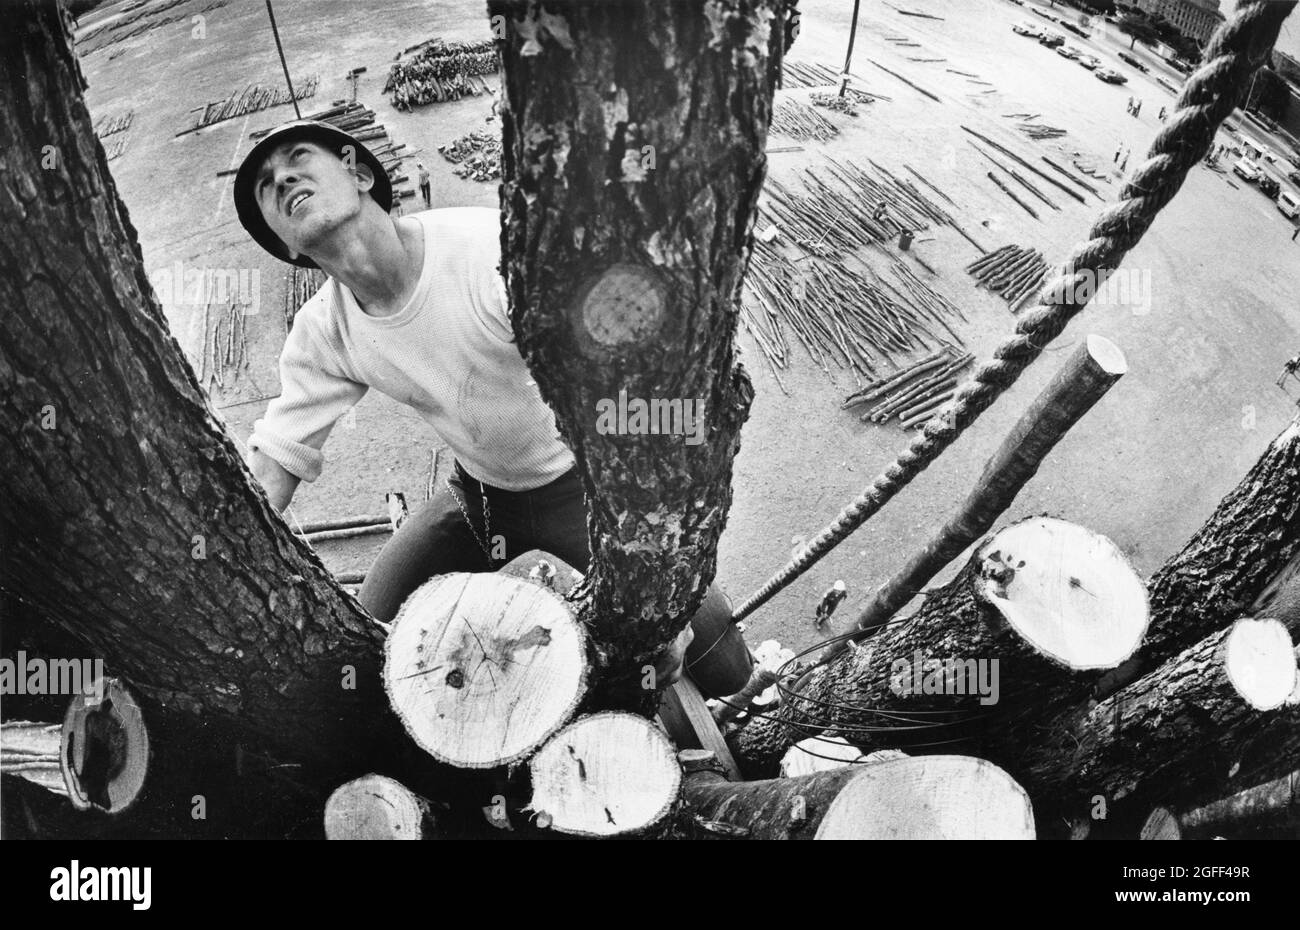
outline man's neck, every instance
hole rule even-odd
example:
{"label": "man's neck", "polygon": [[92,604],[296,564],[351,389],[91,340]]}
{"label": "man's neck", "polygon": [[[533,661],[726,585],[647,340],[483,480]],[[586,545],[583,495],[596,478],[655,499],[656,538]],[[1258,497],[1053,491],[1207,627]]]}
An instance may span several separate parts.
{"label": "man's neck", "polygon": [[383,213],[364,211],[347,227],[339,230],[334,239],[339,247],[329,254],[314,257],[320,267],[352,292],[364,313],[382,318],[399,312],[415,291],[422,273],[424,261],[424,233],[422,223],[405,218],[395,220]]}

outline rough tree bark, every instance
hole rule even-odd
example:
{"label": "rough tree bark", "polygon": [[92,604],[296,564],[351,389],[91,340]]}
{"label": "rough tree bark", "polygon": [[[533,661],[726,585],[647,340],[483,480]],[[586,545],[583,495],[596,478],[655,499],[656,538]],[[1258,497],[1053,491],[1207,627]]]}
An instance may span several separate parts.
{"label": "rough tree bark", "polygon": [[[1178,674],[1178,663],[1165,664],[1247,614],[1261,597],[1273,605],[1290,604],[1278,583],[1288,578],[1300,547],[1300,421],[1298,417],[1277,437],[1243,480],[1230,492],[1199,532],[1149,582],[1151,625],[1138,653],[1145,663],[1127,663],[1110,672],[1076,672],[1044,681],[1002,662],[1001,700],[977,720],[935,731],[929,741],[958,740],[938,746],[916,747],[928,737],[895,728],[843,733],[865,748],[896,747],[974,753],[999,763],[1031,793],[1038,813],[1066,810],[1090,791],[1073,779],[1078,760],[1048,736],[1075,733],[1093,710],[1097,688],[1125,668],[1143,665],[1151,671],[1121,690],[1109,688],[1113,708],[1149,706],[1153,695]],[[970,567],[951,584],[935,592],[911,618],[880,633],[872,649],[885,649],[890,658],[907,658],[918,643],[935,656],[952,654],[939,648],[979,619],[982,608],[969,594]],[[811,733],[806,703],[795,699],[772,719],[754,721],[732,740],[738,760],[749,772],[770,773],[786,748]],[[808,682],[807,698],[879,706],[873,701],[890,700],[886,682],[877,674],[888,666],[865,648],[826,667]],[[1295,769],[1300,748],[1290,739],[1277,742],[1241,778],[1266,778],[1274,770]],[[1184,784],[1177,780],[1197,762],[1193,755],[1164,768],[1161,781],[1172,785],[1175,804],[1182,788],[1212,791],[1199,776]],[[1268,728],[1294,726],[1294,710],[1272,712]],[[1201,732],[1219,738],[1239,722],[1205,727]],[[1280,617],[1296,635],[1300,620],[1288,607]],[[1094,763],[1091,777],[1099,786],[1111,779]],[[845,727],[873,725],[859,716],[844,718]],[[1114,757],[1114,782],[1121,783],[1120,756]],[[1140,799],[1145,793],[1130,785],[1126,793]],[[824,724],[827,713],[815,709],[812,716]],[[1192,707],[1185,712],[1194,720],[1198,712]],[[997,657],[997,650],[974,654]]]}
{"label": "rough tree bark", "polygon": [[[125,677],[141,696],[157,753],[174,757],[199,752],[206,733],[229,727],[249,752],[295,766],[308,787],[303,805],[322,803],[330,786],[406,755],[409,745],[387,705],[379,673],[382,633],[277,516],[211,412],[147,281],[134,228],[118,196],[82,98],[85,84],[58,5],[30,1],[9,12],[9,27],[0,32],[0,152],[0,395],[0,458],[5,462],[0,585],[40,622],[56,628],[87,658],[104,658],[108,673]],[[146,787],[146,794],[169,790],[184,809],[203,787],[192,783]],[[243,811],[213,811],[210,817],[239,818]],[[186,816],[175,827],[182,833],[197,822]],[[201,752],[235,751],[206,742]]]}
{"label": "rough tree bark", "polygon": [[[782,0],[729,0],[538,5],[521,0],[489,0],[504,60],[502,248],[515,334],[544,397],[556,413],[561,434],[576,455],[591,510],[592,563],[580,612],[591,628],[598,661],[593,703],[649,710],[641,679],[653,656],[683,628],[715,574],[716,547],[731,503],[732,463],[752,397],[750,381],[736,360],[737,293],[751,248],[751,231],[766,164],[764,148],[785,37]],[[637,429],[634,405],[662,400],[699,415],[677,428],[687,436]],[[627,429],[611,436],[605,404],[619,407],[628,405]]]}

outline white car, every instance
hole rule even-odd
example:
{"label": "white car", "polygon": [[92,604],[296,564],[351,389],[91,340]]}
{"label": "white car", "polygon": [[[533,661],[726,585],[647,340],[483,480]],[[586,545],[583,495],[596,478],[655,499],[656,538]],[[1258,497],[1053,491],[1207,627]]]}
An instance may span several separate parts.
{"label": "white car", "polygon": [[1040,29],[1036,24],[1025,22],[1020,22],[1012,26],[1013,31],[1019,35],[1037,38],[1041,33]]}
{"label": "white car", "polygon": [[1058,55],[1071,60],[1080,58],[1081,52],[1078,50],[1068,46],[1063,45],[1056,48],[1055,50]]}
{"label": "white car", "polygon": [[1095,56],[1087,55],[1082,55],[1077,59],[1077,63],[1086,69],[1094,70],[1102,65],[1101,60]]}
{"label": "white car", "polygon": [[1281,192],[1278,197],[1276,203],[1279,210],[1285,216],[1294,220],[1300,213],[1300,198],[1295,195],[1288,192]]}
{"label": "white car", "polygon": [[1261,176],[1261,169],[1258,164],[1246,157],[1243,157],[1233,164],[1233,171],[1244,180],[1248,182],[1254,182]]}

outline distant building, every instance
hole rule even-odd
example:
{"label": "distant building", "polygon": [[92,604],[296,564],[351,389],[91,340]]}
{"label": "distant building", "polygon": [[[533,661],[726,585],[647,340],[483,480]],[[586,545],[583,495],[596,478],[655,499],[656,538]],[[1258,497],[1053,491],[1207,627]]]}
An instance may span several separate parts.
{"label": "distant building", "polygon": [[1150,15],[1159,15],[1169,22],[1182,34],[1204,45],[1217,27],[1224,22],[1224,16],[1219,10],[1219,0],[1130,0],[1130,4]]}

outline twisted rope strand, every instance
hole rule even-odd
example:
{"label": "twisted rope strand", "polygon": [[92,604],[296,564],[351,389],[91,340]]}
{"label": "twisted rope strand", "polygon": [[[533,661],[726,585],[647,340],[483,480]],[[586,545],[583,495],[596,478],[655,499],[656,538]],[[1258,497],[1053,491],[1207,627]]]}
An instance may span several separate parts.
{"label": "twisted rope strand", "polygon": [[1054,280],[1040,291],[1039,304],[1022,314],[1014,335],[996,348],[992,360],[978,368],[945,409],[926,424],[920,436],[786,566],[738,608],[732,622],[739,622],[806,571],[865,522],[945,450],[1001,395],[1059,334],[1150,227],[1159,212],[1180,189],[1189,171],[1208,153],[1220,124],[1238,105],[1250,78],[1265,60],[1296,0],[1253,0],[1239,5],[1236,14],[1216,31],[1206,49],[1203,65],[1189,77],[1175,105],[1173,116],[1153,142],[1147,157],[1120,193],[1119,201],[1103,210],[1091,228],[1088,240],[1075,248]]}

